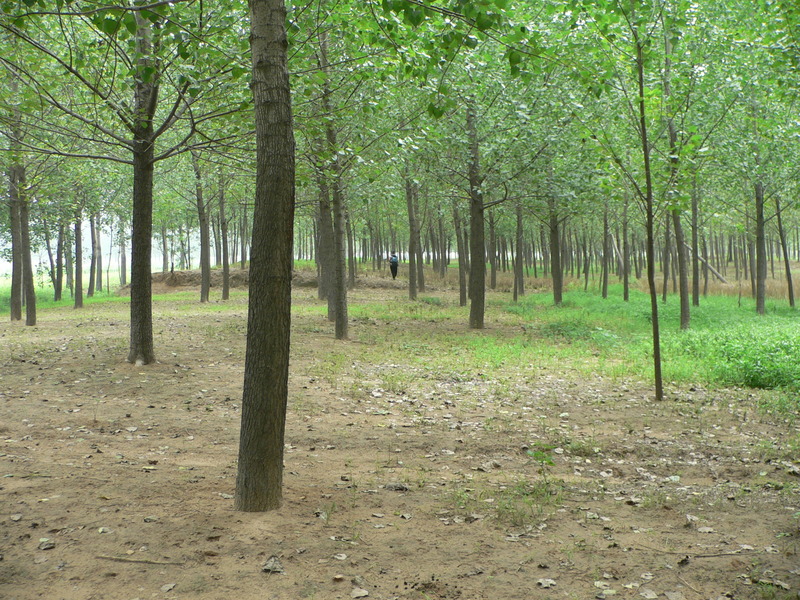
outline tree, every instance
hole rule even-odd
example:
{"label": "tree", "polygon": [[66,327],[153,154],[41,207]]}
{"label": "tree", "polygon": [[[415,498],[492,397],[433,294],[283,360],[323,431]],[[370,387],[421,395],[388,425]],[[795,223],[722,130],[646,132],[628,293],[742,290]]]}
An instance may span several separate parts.
{"label": "tree", "polygon": [[[184,2],[121,6],[100,1],[96,3],[59,5],[55,11],[29,12],[21,4],[13,14],[3,13],[0,23],[2,30],[28,47],[29,53],[0,57],[1,64],[22,74],[25,85],[40,97],[42,110],[29,121],[38,123],[25,147],[35,152],[125,163],[132,167],[131,292],[129,362],[145,365],[154,361],[151,286],[151,248],[153,205],[153,176],[156,163],[192,147],[203,147],[215,139],[207,128],[207,122],[239,112],[243,105],[232,84],[245,71],[236,64],[233,52],[229,57],[220,49],[235,48],[240,41],[232,8],[206,13],[204,5]],[[52,143],[53,130],[73,140],[67,151]],[[61,92],[68,85],[70,94]],[[191,143],[196,136],[203,141]]]}
{"label": "tree", "polygon": [[281,506],[282,496],[283,453],[288,380],[292,254],[295,181],[295,149],[287,62],[286,11],[283,0],[249,0],[250,35],[257,150],[257,174],[250,271],[250,293],[238,469],[235,498],[235,509],[252,512],[270,510]]}

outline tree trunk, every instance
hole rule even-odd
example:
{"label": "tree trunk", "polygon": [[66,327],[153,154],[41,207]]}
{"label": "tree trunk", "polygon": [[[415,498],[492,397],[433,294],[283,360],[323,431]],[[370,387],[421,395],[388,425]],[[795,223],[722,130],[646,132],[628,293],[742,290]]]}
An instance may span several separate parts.
{"label": "tree trunk", "polygon": [[463,307],[467,305],[467,267],[465,263],[467,254],[466,246],[464,240],[461,218],[455,201],[453,204],[453,217],[456,239],[458,259],[459,295],[459,305]]}
{"label": "tree trunk", "polygon": [[470,207],[470,266],[469,289],[470,309],[469,324],[471,329],[483,329],[484,325],[485,305],[485,273],[486,269],[485,254],[484,225],[484,212],[482,187],[482,180],[480,174],[479,151],[479,145],[474,104],[470,102],[467,109],[466,125],[469,144],[469,153],[468,176]]}
{"label": "tree trunk", "polygon": [[257,165],[247,338],[238,469],[234,504],[237,510],[254,512],[276,509],[281,506],[285,421],[288,392],[289,343],[291,308],[291,281],[295,176],[294,144],[287,63],[284,0],[251,0],[249,4],[251,25],[250,41],[253,64],[253,90],[256,125]]}
{"label": "tree trunk", "polygon": [[404,174],[405,182],[405,190],[409,227],[409,254],[408,258],[409,272],[409,300],[416,300],[417,296],[417,265],[418,255],[417,248],[419,241],[419,228],[416,213],[414,199],[414,188],[415,184],[410,176],[410,172],[407,162]]}
{"label": "tree trunk", "polygon": [[21,205],[23,201],[21,188],[21,165],[16,163],[9,168],[9,198],[12,252],[12,273],[10,307],[11,321],[17,321],[22,320],[23,290],[22,228],[21,221]]}
{"label": "tree trunk", "polygon": [[127,239],[125,227],[125,223],[121,220],[119,224],[118,238],[119,250],[120,287],[121,285],[123,287],[127,285]]}
{"label": "tree trunk", "polygon": [[756,255],[755,286],[756,284],[756,311],[760,316],[765,314],[766,283],[767,273],[767,267],[766,244],[764,207],[765,202],[764,195],[763,184],[759,179],[755,185],[756,217],[756,233],[755,237]]}
{"label": "tree trunk", "polygon": [[228,238],[228,224],[225,203],[225,188],[222,168],[219,172],[219,218],[220,238],[222,257],[223,284],[222,289],[222,300],[228,300],[230,295],[230,260]]}
{"label": "tree trunk", "polygon": [[348,288],[353,289],[356,284],[356,271],[357,267],[355,255],[355,242],[353,232],[353,228],[349,212],[347,212],[345,216],[347,243],[348,284]]}
{"label": "tree trunk", "polygon": [[559,217],[555,199],[551,195],[548,199],[548,205],[549,219],[548,223],[549,241],[550,269],[553,288],[553,297],[554,305],[559,306],[563,303],[563,270],[561,257],[562,255],[560,243],[561,242]]}
{"label": "tree trunk", "polygon": [[524,274],[523,269],[525,240],[524,239],[524,233],[522,215],[522,205],[518,202],[516,208],[516,252],[514,265],[515,293],[514,301],[516,301],[518,296],[523,296],[525,292],[524,289]]}
{"label": "tree trunk", "polygon": [[695,307],[700,305],[700,259],[699,236],[699,193],[697,187],[696,172],[695,179],[692,191],[691,202],[692,218],[691,222],[692,236],[691,244],[692,250],[692,303]]}
{"label": "tree trunk", "polygon": [[603,253],[601,277],[601,294],[603,299],[608,299],[608,287],[609,273],[611,262],[610,256],[611,252],[610,235],[608,217],[608,203],[605,204],[603,216]]}
{"label": "tree trunk", "polygon": [[59,220],[58,229],[58,234],[56,250],[56,273],[54,291],[54,300],[57,302],[62,300],[63,293],[64,273],[65,234],[65,227],[63,221]]}
{"label": "tree trunk", "polygon": [[688,268],[688,264],[685,240],[679,212],[676,210],[672,210],[672,216],[675,239],[678,267],[680,307],[680,330],[688,330],[690,326],[690,302]]}
{"label": "tree trunk", "polygon": [[[153,118],[158,102],[158,75],[154,73],[151,77],[136,76],[134,99],[136,120],[133,124],[133,202],[131,270],[130,339],[127,361],[139,365],[154,363],[151,281],[151,260],[153,197],[154,148],[155,142]],[[135,13],[137,26],[136,41],[139,58],[136,66],[137,70],[158,71],[152,56],[153,51],[151,37],[153,24],[139,13]]]}
{"label": "tree trunk", "polygon": [[98,253],[96,244],[97,240],[95,218],[96,220],[96,214],[90,214],[90,232],[91,254],[89,278],[87,293],[87,297],[93,297],[95,288],[97,263],[97,257]]}
{"label": "tree trunk", "polygon": [[335,311],[333,287],[334,267],[334,255],[333,224],[330,201],[330,191],[327,178],[320,165],[317,175],[317,181],[319,189],[317,220],[318,236],[319,238],[317,252],[318,280],[318,299],[328,301],[328,321],[335,321]]}
{"label": "tree trunk", "polygon": [[100,213],[95,214],[95,244],[97,252],[95,279],[95,292],[102,292],[103,286],[103,268],[102,251],[101,232]]}
{"label": "tree trunk", "polygon": [[626,194],[623,209],[623,222],[622,226],[623,248],[622,268],[623,272],[623,298],[624,302],[629,302],[630,276],[630,256],[628,210],[629,200]]}
{"label": "tree trunk", "polygon": [[489,234],[488,255],[490,267],[490,289],[495,290],[497,285],[497,238],[495,224],[495,217],[494,210],[490,209],[488,213],[489,229]]}
{"label": "tree trunk", "polygon": [[[23,197],[20,206],[22,269],[23,287],[26,316],[26,325],[31,326],[36,325],[37,316],[36,313],[36,302],[34,276],[31,252],[31,245],[29,225],[29,203],[27,199]],[[25,175],[24,166],[22,169],[20,182],[22,185],[19,187],[24,190]]]}
{"label": "tree trunk", "polygon": [[77,209],[75,217],[74,234],[75,251],[74,280],[75,291],[74,294],[74,308],[83,308],[82,270],[83,262],[82,235],[82,217],[81,210]]}
{"label": "tree trunk", "polygon": [[635,67],[637,76],[638,90],[639,135],[641,144],[645,176],[645,195],[644,199],[646,216],[646,246],[647,274],[651,305],[651,320],[652,328],[655,399],[659,401],[663,400],[663,381],[661,368],[660,337],[658,314],[658,295],[655,280],[654,202],[650,155],[650,141],[648,137],[646,103],[645,104],[644,44],[640,37],[635,24],[632,29],[634,37],[636,53]]}
{"label": "tree trunk", "polygon": [[784,262],[784,266],[787,283],[787,288],[789,303],[790,307],[795,308],[795,302],[793,288],[793,281],[792,277],[788,245],[782,219],[782,208],[780,202],[780,198],[776,196],[775,202],[776,206],[777,225],[780,245]]}
{"label": "tree trunk", "polygon": [[192,164],[195,177],[195,198],[198,217],[198,222],[200,233],[200,260],[201,280],[200,303],[209,302],[210,290],[211,266],[210,249],[210,231],[209,216],[204,198],[202,172],[199,161],[199,152],[194,150],[191,152]]}
{"label": "tree trunk", "polygon": [[326,117],[326,138],[327,150],[331,157],[330,166],[330,184],[332,188],[333,244],[333,285],[335,316],[335,339],[348,339],[348,321],[345,240],[346,231],[344,197],[342,174],[343,169],[339,152],[337,131],[333,120],[334,116],[331,104],[331,89],[328,56],[328,35],[326,29],[320,32],[320,51],[319,55],[320,67],[325,77],[322,96],[322,107]]}
{"label": "tree trunk", "polygon": [[412,186],[412,200],[414,207],[414,211],[416,223],[416,267],[417,274],[416,278],[417,288],[418,292],[425,292],[424,264],[423,255],[423,245],[422,247],[420,232],[422,224],[419,217],[420,212],[418,199],[419,193],[419,184],[415,181]]}
{"label": "tree trunk", "polygon": [[167,225],[165,220],[161,225],[162,256],[162,273],[166,273],[170,271],[169,256],[170,255],[168,243],[168,238]]}

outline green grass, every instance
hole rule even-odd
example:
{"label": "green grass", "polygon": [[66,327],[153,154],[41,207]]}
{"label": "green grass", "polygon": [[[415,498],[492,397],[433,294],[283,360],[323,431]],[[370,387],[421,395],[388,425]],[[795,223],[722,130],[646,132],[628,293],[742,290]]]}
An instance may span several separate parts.
{"label": "green grass", "polygon": [[[671,295],[667,303],[659,303],[662,357],[665,379],[767,389],[800,391],[800,313],[776,303],[767,303],[768,315],[758,316],[751,301],[739,306],[736,298],[723,296],[702,298],[700,307],[692,307],[690,331],[679,331],[679,301]],[[532,336],[555,345],[570,345],[577,356],[587,350],[600,358],[600,372],[606,368],[617,374],[645,375],[652,360],[652,325],[648,295],[632,290],[629,303],[621,302],[619,290],[612,287],[609,299],[603,300],[594,293],[575,291],[567,293],[562,307],[552,307],[549,295],[528,296],[516,305],[510,305],[506,309],[529,322],[527,328]]]}

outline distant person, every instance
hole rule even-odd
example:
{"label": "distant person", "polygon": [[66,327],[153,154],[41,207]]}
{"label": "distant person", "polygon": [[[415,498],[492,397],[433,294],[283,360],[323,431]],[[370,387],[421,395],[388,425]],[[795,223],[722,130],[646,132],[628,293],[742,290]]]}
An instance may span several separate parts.
{"label": "distant person", "polygon": [[392,251],[389,261],[389,265],[393,280],[396,279],[397,274],[398,270],[399,260],[396,253]]}

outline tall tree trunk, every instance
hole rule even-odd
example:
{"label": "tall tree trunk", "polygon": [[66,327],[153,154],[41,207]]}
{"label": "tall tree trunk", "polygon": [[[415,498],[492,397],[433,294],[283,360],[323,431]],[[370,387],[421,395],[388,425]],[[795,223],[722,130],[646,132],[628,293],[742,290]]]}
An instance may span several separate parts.
{"label": "tall tree trunk", "polygon": [[488,255],[490,267],[490,289],[495,290],[497,285],[497,238],[495,224],[495,214],[493,209],[488,210],[489,234]]}
{"label": "tall tree trunk", "polygon": [[525,294],[524,287],[524,275],[523,268],[525,243],[524,238],[524,233],[522,215],[522,206],[519,201],[516,206],[516,252],[514,266],[514,275],[515,283],[514,290],[515,294],[514,299],[516,301],[518,296],[522,296]]}
{"label": "tall tree trunk", "polygon": [[97,238],[96,231],[95,214],[90,214],[90,233],[91,255],[88,287],[86,296],[90,298],[94,296],[94,292],[96,279],[97,259],[97,248],[96,244]]}
{"label": "tall tree trunk", "polygon": [[685,240],[679,212],[676,210],[672,210],[672,215],[678,267],[680,308],[680,330],[690,329],[690,302],[688,268],[688,264]]}
{"label": "tall tree trunk", "polygon": [[57,302],[62,300],[63,293],[64,271],[65,234],[65,226],[62,220],[59,220],[58,229],[58,234],[56,250],[56,273],[54,291],[54,300]]}
{"label": "tall tree trunk", "polygon": [[419,236],[419,226],[416,213],[416,206],[414,200],[414,188],[415,184],[410,175],[410,170],[406,162],[404,175],[405,181],[405,191],[409,225],[409,300],[416,300],[417,296],[417,279],[418,271],[417,269]]}
{"label": "tall tree trunk", "polygon": [[162,257],[162,273],[166,273],[170,271],[170,255],[168,241],[168,237],[167,226],[166,221],[162,221],[161,226]]}
{"label": "tall tree trunk", "polygon": [[83,308],[83,294],[82,279],[83,269],[82,226],[82,212],[79,208],[75,214],[74,237],[75,248],[74,281],[75,288],[74,297],[74,308]]}
{"label": "tall tree trunk", "polygon": [[484,213],[482,183],[482,178],[480,174],[479,149],[479,144],[474,104],[471,100],[467,107],[466,126],[469,144],[468,182],[469,186],[470,210],[470,265],[469,288],[470,309],[469,324],[471,329],[483,329],[484,325],[485,305],[485,273],[486,269],[485,254],[484,225]]}
{"label": "tall tree trunk", "polygon": [[663,400],[663,381],[661,367],[660,336],[658,313],[658,295],[655,280],[654,201],[650,154],[650,141],[648,136],[646,102],[645,104],[644,43],[639,34],[638,25],[634,24],[632,30],[634,37],[636,54],[635,65],[638,87],[638,93],[639,133],[642,151],[645,179],[645,194],[644,198],[646,218],[646,244],[647,274],[651,305],[651,313],[655,394],[655,399],[659,401]]}
{"label": "tall tree trunk", "polygon": [[318,299],[328,301],[328,321],[335,321],[335,312],[333,280],[334,274],[334,255],[333,224],[330,201],[330,190],[326,176],[321,166],[317,176],[319,190],[317,219],[319,239],[317,253],[318,277]]}
{"label": "tall tree trunk", "polygon": [[125,226],[125,223],[121,220],[119,224],[119,254],[120,276],[120,286],[127,286],[127,238]]}
{"label": "tall tree trunk", "polygon": [[199,152],[195,150],[191,151],[192,165],[195,177],[195,198],[198,217],[198,222],[200,233],[200,260],[201,280],[200,303],[209,302],[210,290],[211,266],[210,251],[210,231],[209,216],[204,197],[202,170],[199,161]]}
{"label": "tall tree trunk", "polygon": [[765,202],[763,184],[761,180],[757,180],[755,186],[756,216],[756,220],[755,224],[756,228],[755,242],[756,250],[756,268],[755,272],[756,296],[756,311],[760,316],[765,314],[766,283],[767,273],[767,267],[766,244],[764,207]]}
{"label": "tall tree trunk", "polygon": [[[679,281],[680,315],[680,330],[687,330],[690,325],[690,309],[688,264],[684,234],[681,221],[680,208],[674,205],[671,210],[675,239],[678,277]],[[679,153],[677,132],[673,118],[670,113],[667,125],[670,148],[670,173],[673,184],[677,181]],[[664,94],[667,99],[671,96],[671,64],[672,52],[671,31],[665,31],[665,57],[664,82]]]}
{"label": "tall tree trunk", "polygon": [[95,218],[95,244],[97,252],[95,279],[95,292],[102,292],[103,288],[103,268],[102,251],[101,232],[100,213],[96,213]]}
{"label": "tall tree trunk", "polygon": [[663,280],[662,299],[662,303],[667,301],[669,277],[670,273],[670,254],[671,242],[671,220],[667,214],[665,221],[664,245],[662,255]]}
{"label": "tall tree trunk", "polygon": [[794,308],[795,304],[789,252],[788,245],[782,219],[782,208],[780,202],[780,198],[776,196],[775,201],[778,232],[779,238],[784,264],[785,275],[787,282],[787,290],[790,307]]}
{"label": "tall tree trunk", "polygon": [[[31,253],[31,245],[29,223],[29,203],[27,199],[23,197],[20,206],[20,214],[22,254],[22,270],[24,298],[26,314],[26,325],[31,326],[36,325],[37,318],[36,311],[36,301],[34,275]],[[21,173],[20,188],[24,190],[25,178],[24,166]]]}
{"label": "tall tree trunk", "polygon": [[328,58],[328,34],[326,29],[320,32],[320,50],[319,57],[320,67],[325,77],[322,96],[322,107],[326,117],[326,137],[327,151],[332,158],[329,165],[332,194],[333,240],[333,284],[335,315],[335,339],[348,339],[348,323],[345,234],[346,233],[345,216],[346,212],[342,177],[343,171],[338,144],[338,139],[331,102],[332,93],[330,79],[330,70]]}
{"label": "tall tree trunk", "polygon": [[223,286],[222,287],[222,300],[228,300],[230,295],[230,260],[228,238],[228,222],[226,213],[225,198],[225,184],[222,170],[220,167],[219,176],[219,217],[220,239],[222,258]]}
{"label": "tall tree trunk", "polygon": [[412,187],[412,199],[414,206],[414,211],[416,218],[416,246],[417,258],[416,262],[417,278],[417,289],[420,293],[425,291],[424,263],[423,258],[423,249],[421,241],[420,232],[422,225],[419,218],[420,211],[418,199],[419,195],[419,184],[415,181]]}
{"label": "tall tree trunk", "polygon": [[283,0],[251,0],[249,4],[251,27],[250,41],[253,64],[253,89],[256,126],[257,165],[247,338],[238,467],[234,505],[237,510],[255,512],[276,509],[281,506],[285,424],[288,383],[295,172],[294,144],[287,60],[286,12]]}
{"label": "tall tree trunk", "polygon": [[550,269],[553,288],[553,297],[554,305],[559,306],[563,303],[563,274],[561,245],[560,224],[557,205],[555,199],[550,194],[548,197],[548,210],[549,218],[548,223],[549,241]]}
{"label": "tall tree trunk", "polygon": [[602,262],[601,289],[602,299],[608,299],[608,287],[609,273],[611,266],[611,252],[610,235],[608,216],[608,204],[606,203],[604,207],[603,220],[603,258]]}
{"label": "tall tree trunk", "polygon": [[623,257],[622,261],[623,279],[623,298],[624,302],[629,302],[630,274],[630,261],[629,230],[628,214],[629,200],[627,194],[624,200],[623,213],[622,235],[623,239]]}
{"label": "tall tree trunk", "polygon": [[138,12],[135,15],[137,25],[136,42],[139,59],[136,65],[137,70],[155,71],[151,77],[137,76],[134,97],[136,119],[133,125],[134,140],[133,145],[133,203],[131,269],[130,339],[127,361],[139,365],[154,363],[151,281],[151,254],[152,234],[154,149],[155,141],[153,119],[158,103],[158,69],[152,57],[153,52],[151,36],[153,24]]}
{"label": "tall tree trunk", "polygon": [[348,280],[348,288],[353,289],[356,284],[356,271],[357,267],[355,253],[355,242],[353,232],[353,228],[349,212],[347,212],[345,216],[346,225],[347,247]]}
{"label": "tall tree trunk", "polygon": [[463,307],[467,305],[467,268],[466,263],[467,251],[464,239],[461,218],[455,201],[453,204],[453,219],[456,239],[458,258],[459,297],[459,305]]}
{"label": "tall tree trunk", "polygon": [[699,195],[697,181],[697,174],[695,171],[694,181],[691,198],[691,205],[692,215],[691,219],[692,238],[691,242],[692,250],[692,303],[695,307],[700,305],[700,259],[699,236]]}
{"label": "tall tree trunk", "polygon": [[9,170],[9,198],[12,252],[12,279],[10,305],[11,321],[17,321],[22,320],[23,290],[23,266],[22,243],[21,206],[23,201],[21,188],[20,170],[21,166],[17,161]]}

